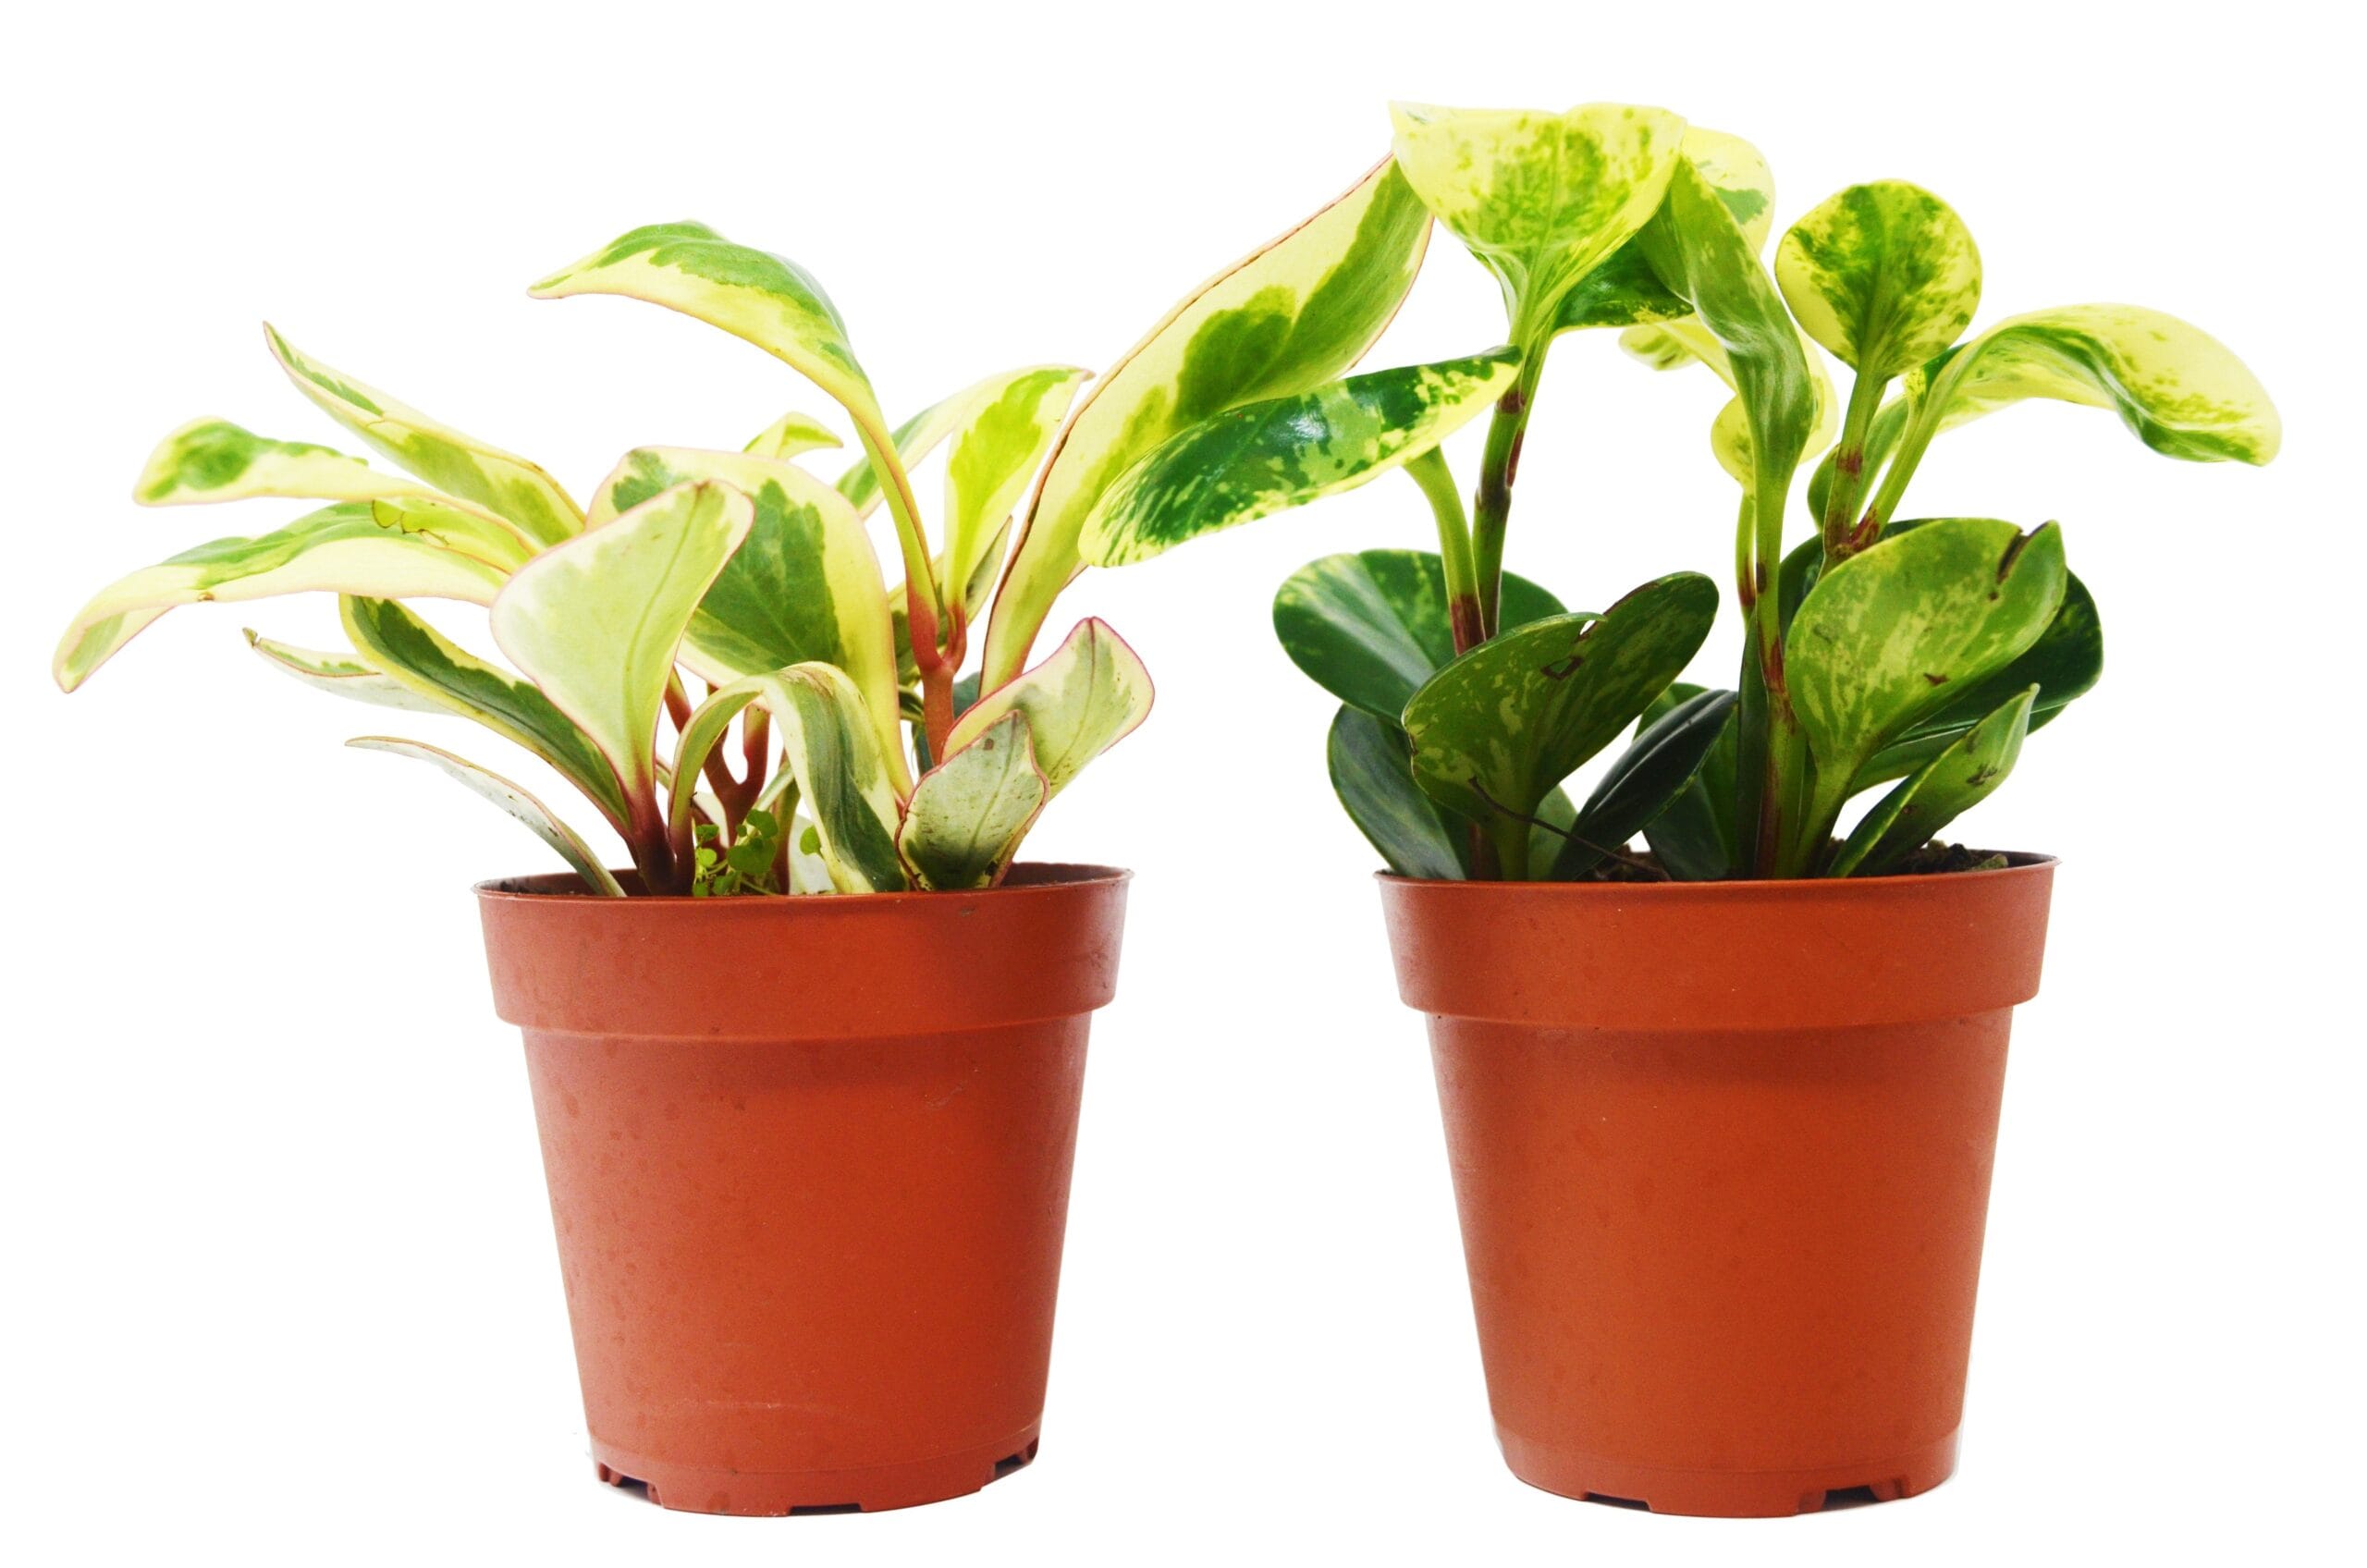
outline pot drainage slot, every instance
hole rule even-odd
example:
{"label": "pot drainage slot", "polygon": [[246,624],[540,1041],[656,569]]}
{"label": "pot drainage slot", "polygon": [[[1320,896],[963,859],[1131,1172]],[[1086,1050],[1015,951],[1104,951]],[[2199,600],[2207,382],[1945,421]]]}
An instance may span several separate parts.
{"label": "pot drainage slot", "polygon": [[862,1504],[855,1502],[794,1505],[789,1511],[789,1516],[795,1517],[854,1513],[862,1512]]}
{"label": "pot drainage slot", "polygon": [[1870,1505],[1885,1500],[1871,1484],[1854,1487],[1831,1488],[1824,1493],[1821,1511],[1836,1511]]}
{"label": "pot drainage slot", "polygon": [[1618,1508],[1639,1511],[1650,1511],[1650,1504],[1646,1500],[1615,1496],[1598,1492],[1588,1492],[1583,1501]]}
{"label": "pot drainage slot", "polygon": [[991,1479],[998,1480],[1024,1467],[1033,1462],[1040,1447],[1040,1438],[1028,1445],[1026,1449],[997,1460],[994,1465]]}

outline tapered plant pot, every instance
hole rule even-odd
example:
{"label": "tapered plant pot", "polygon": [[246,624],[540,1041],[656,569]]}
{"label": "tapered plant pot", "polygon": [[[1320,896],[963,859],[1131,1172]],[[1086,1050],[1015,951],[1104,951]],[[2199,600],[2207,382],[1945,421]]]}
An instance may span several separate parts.
{"label": "tapered plant pot", "polygon": [[1837,1491],[1890,1500],[1936,1487],[1954,1469],[2012,1007],[2037,990],[2054,862],[2020,856],[2004,870],[1858,880],[1698,884],[1515,884],[1380,879],[1402,996],[1429,1024],[1490,1400],[1506,1463],[1523,1481],[1564,1495],[1637,1501],[1662,1513],[1740,1516],[1813,1511]]}
{"label": "tapered plant pot", "polygon": [[566,875],[485,884],[479,889],[497,1012],[522,1029],[594,1459],[603,1480],[640,1483],[667,1508],[756,1515],[902,1507],[966,1494],[1033,1460],[1038,1440],[1089,1019],[1114,994],[1127,874],[1099,867],[1028,865],[993,891],[794,899],[599,899]]}

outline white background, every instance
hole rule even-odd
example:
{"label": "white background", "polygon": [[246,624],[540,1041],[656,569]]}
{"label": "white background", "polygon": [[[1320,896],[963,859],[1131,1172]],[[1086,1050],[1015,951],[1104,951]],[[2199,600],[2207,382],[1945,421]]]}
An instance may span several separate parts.
{"label": "white background", "polygon": [[[2091,22],[2060,3],[1963,8],[1012,5],[854,19],[868,9],[452,6],[36,10],[13,20],[4,127],[10,580],[0,668],[12,735],[0,1427],[0,1540],[18,1561],[467,1561],[1096,1563],[1154,1560],[1912,1563],[2085,1557],[2327,1561],[2358,1482],[2360,549],[2355,92],[2328,12],[2257,2],[2194,21]],[[1782,223],[1850,179],[1911,177],[1958,205],[1987,258],[1986,319],[2042,305],[2120,299],[2174,310],[2238,347],[2280,399],[2288,451],[2268,471],[2167,463],[2093,410],[2029,406],[1941,442],[1914,508],[2059,520],[2108,624],[2111,671],[1966,828],[1976,841],[2063,854],[2046,991],[2017,1021],[1961,1473],[1923,1500],[1770,1524],[1671,1519],[1561,1501],[1514,1482],[1492,1450],[1420,1025],[1393,998],[1365,847],[1331,802],[1321,759],[1330,701],[1286,665],[1267,630],[1272,585],[1318,553],[1429,541],[1424,510],[1401,481],[1078,585],[1060,611],[1111,618],[1157,673],[1160,711],[1052,812],[1030,851],[1137,869],[1122,996],[1098,1022],[1043,1459],[976,1498],[899,1514],[756,1522],[668,1514],[592,1481],[517,1041],[489,1012],[470,881],[546,864],[515,827],[415,766],[337,747],[386,717],[304,692],[251,660],[238,627],[327,641],[320,602],[174,614],[69,702],[43,676],[56,631],[104,580],[207,537],[270,525],[275,511],[141,513],[126,494],[153,439],[200,412],[287,437],[341,438],[279,379],[255,324],[588,488],[630,444],[731,445],[817,394],[761,353],[672,314],[620,301],[530,302],[523,285],[632,225],[689,215],[801,260],[831,288],[892,414],[1000,367],[1053,358],[1103,366],[1199,278],[1328,200],[1386,149],[1389,96],[1466,103],[1656,102],[1759,141],[1780,179]],[[1509,559],[1581,606],[1680,566],[1724,576],[1734,505],[1705,434],[1722,396],[1703,375],[1652,377],[1600,336],[1563,340],[1528,438]],[[1446,237],[1375,365],[1478,350],[1501,332],[1492,284]],[[1723,680],[1738,642],[1728,623],[1698,672]]]}

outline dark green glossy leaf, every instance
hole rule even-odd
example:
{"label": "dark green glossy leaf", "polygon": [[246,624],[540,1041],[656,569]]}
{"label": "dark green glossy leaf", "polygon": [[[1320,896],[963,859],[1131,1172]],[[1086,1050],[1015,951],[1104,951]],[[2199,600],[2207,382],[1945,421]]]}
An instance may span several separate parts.
{"label": "dark green glossy leaf", "polygon": [[[1655,817],[1641,829],[1661,866],[1678,881],[1719,880],[1737,875],[1741,861],[1738,826],[1738,715],[1731,711],[1711,742],[1699,768]],[[1638,719],[1637,739],[1674,710],[1709,693],[1699,687],[1678,681]]]}
{"label": "dark green glossy leaf", "polygon": [[1344,704],[1336,714],[1327,741],[1330,775],[1343,809],[1393,873],[1409,877],[1443,880],[1467,878],[1468,824],[1453,818],[1425,795],[1412,779],[1410,744],[1396,725]]}
{"label": "dark green glossy leaf", "polygon": [[1734,691],[1701,691],[1671,705],[1649,725],[1639,721],[1638,736],[1607,771],[1576,818],[1570,838],[1564,840],[1551,867],[1551,879],[1568,880],[1584,876],[1658,817],[1692,782],[1720,739],[1727,734],[1735,701]]}
{"label": "dark green glossy leaf", "polygon": [[[1438,554],[1404,550],[1372,550],[1325,557],[1301,569],[1281,585],[1272,606],[1274,629],[1287,655],[1303,672],[1338,698],[1396,727],[1413,692],[1454,658],[1441,560]],[[1541,587],[1507,572],[1502,579],[1501,616],[1506,630],[1564,612],[1561,601]]]}

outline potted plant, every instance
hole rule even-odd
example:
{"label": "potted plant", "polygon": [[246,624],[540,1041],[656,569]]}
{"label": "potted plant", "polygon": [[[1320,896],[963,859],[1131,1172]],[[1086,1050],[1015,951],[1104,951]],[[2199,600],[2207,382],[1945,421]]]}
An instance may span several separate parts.
{"label": "potted plant", "polygon": [[[991,375],[891,428],[823,288],[794,263],[684,222],[635,229],[534,287],[541,298],[614,293],[657,302],[731,332],[803,372],[851,420],[863,456],[831,484],[794,460],[839,443],[824,424],[792,411],[736,451],[650,447],[629,452],[582,506],[540,467],[445,425],[267,335],[296,388],[409,479],[319,445],[267,439],[215,418],[173,432],[141,475],[135,499],[157,507],[276,496],[326,504],[270,533],[199,545],[103,590],[66,631],[54,672],[69,692],[172,606],[335,592],[350,648],[313,651],[248,633],[257,654],[307,685],[393,708],[473,720],[546,763],[624,844],[630,868],[612,870],[582,830],[521,785],[435,743],[373,735],[352,743],[429,762],[519,818],[569,870],[478,887],[497,1012],[522,1028],[595,1465],[672,1508],[743,1514],[889,1508],[970,1493],[1036,1455],[1089,1017],[1114,991],[1126,874],[1098,866],[1013,864],[1044,804],[1145,717],[1152,689],[1140,661],[1108,626],[1088,619],[1032,667],[1028,653],[1059,592],[1080,571],[1076,528],[1108,480],[1184,422],[1335,378],[1377,337],[1417,271],[1429,217],[1387,162],[1311,218],[1191,295],[1071,411],[1085,374],[1055,364]],[[470,652],[413,607],[432,598],[482,606],[500,663]],[[937,446],[949,447],[938,533],[926,529],[911,472]],[[904,576],[891,592],[865,537],[865,516],[885,504]],[[991,602],[980,668],[964,662]]]}
{"label": "potted plant", "polygon": [[[1377,372],[1221,415],[1181,434],[1111,485],[1086,528],[1087,558],[1117,563],[1404,468],[1430,502],[1441,548],[1327,557],[1282,586],[1273,619],[1288,656],[1341,701],[1328,746],[1339,799],[1386,864],[1381,896],[1404,1001],[1427,1013],[1491,1405],[1511,1469],[1541,1488],[1702,1514],[1789,1514],[1846,1490],[1888,1499],[1936,1486],[1954,1464],[2011,1008],[2036,993],[2054,861],[1948,847],[1938,837],[2011,773],[2026,740],[2096,681],[2103,651],[2094,599],[2066,566],[2062,528],[1902,511],[1920,459],[1937,435],[2027,398],[2108,408],[2151,448],[2189,460],[2269,461],[2279,428],[2267,395],[2226,349],[2176,318],[2123,305],[2041,310],[1974,332],[1981,261],[1962,220],[1933,194],[1897,180],[1850,187],[1809,212],[1763,263],[1773,184],[1753,147],[1654,109],[1598,104],[1562,114],[1398,107],[1396,160],[1427,206],[1500,280],[1511,325],[1505,347],[1466,361]],[[1678,683],[1715,610],[1709,580],[1680,573],[1586,615],[1501,568],[1524,431],[1556,337],[1606,327],[1651,365],[1706,364],[1732,388],[1711,444],[1741,491],[1734,579],[1748,646],[1734,691]],[[1483,407],[1492,410],[1468,516],[1437,444]],[[1798,469],[1822,451],[1807,489],[1817,534],[1787,551],[1786,506]],[[1630,737],[1579,803],[1563,786],[1625,733]],[[1819,349],[1853,373],[1836,397]]]}

